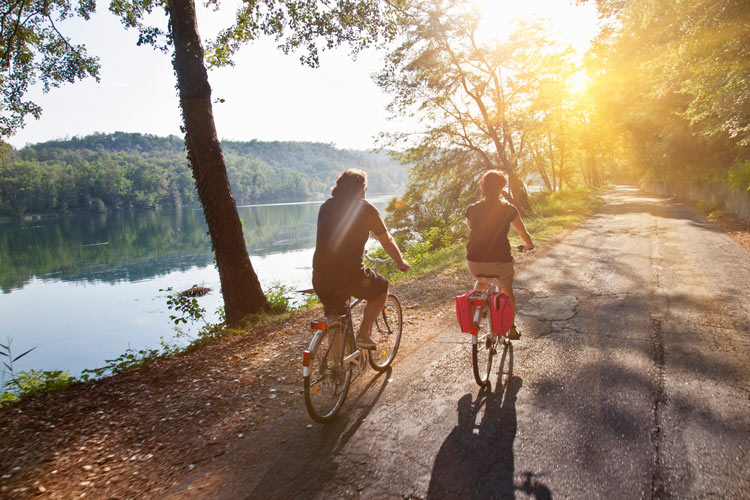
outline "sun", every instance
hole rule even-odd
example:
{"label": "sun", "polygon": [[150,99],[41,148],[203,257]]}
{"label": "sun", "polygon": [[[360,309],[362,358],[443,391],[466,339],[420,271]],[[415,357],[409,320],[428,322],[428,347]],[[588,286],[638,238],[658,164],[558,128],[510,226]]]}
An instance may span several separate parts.
{"label": "sun", "polygon": [[572,76],[569,80],[570,91],[574,94],[580,95],[585,93],[591,81],[590,77],[588,75],[585,70],[581,69],[574,74]]}

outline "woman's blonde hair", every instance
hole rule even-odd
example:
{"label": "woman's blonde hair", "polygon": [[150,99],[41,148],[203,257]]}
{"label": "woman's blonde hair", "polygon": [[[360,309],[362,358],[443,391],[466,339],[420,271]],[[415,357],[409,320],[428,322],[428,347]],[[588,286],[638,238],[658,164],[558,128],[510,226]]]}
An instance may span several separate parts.
{"label": "woman's blonde hair", "polygon": [[489,170],[483,174],[480,180],[480,186],[482,193],[482,197],[486,199],[499,199],[501,193],[507,184],[507,177],[502,171],[496,170]]}
{"label": "woman's blonde hair", "polygon": [[367,185],[367,174],[363,171],[359,169],[347,169],[338,176],[336,184],[331,191],[331,197],[355,197]]}

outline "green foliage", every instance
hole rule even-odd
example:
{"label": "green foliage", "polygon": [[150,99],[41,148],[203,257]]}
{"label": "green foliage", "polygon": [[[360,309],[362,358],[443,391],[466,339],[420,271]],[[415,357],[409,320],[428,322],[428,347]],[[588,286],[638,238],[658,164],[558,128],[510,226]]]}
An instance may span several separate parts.
{"label": "green foliage", "polygon": [[[593,106],[592,116],[602,136],[616,137],[620,159],[646,173],[648,178],[664,182],[727,182],[727,173],[750,158],[750,81],[747,77],[750,65],[746,50],[750,42],[750,3],[743,0],[684,0],[615,2],[602,0],[597,2],[602,12],[611,17],[609,26],[596,42],[588,58],[589,74],[596,75],[589,93]],[[743,190],[749,187],[730,173],[729,178],[732,186]]]}
{"label": "green foliage", "polygon": [[305,295],[300,298],[293,287],[277,282],[267,287],[264,291],[265,296],[271,307],[271,313],[288,313],[308,309],[318,305],[319,301],[316,295]]}
{"label": "green foliage", "polygon": [[[169,310],[174,310],[177,314],[173,314],[169,316],[170,320],[176,324],[174,325],[184,324],[201,320],[205,323],[205,308],[199,306],[197,298],[181,293],[173,294],[169,293],[167,296],[167,306]],[[166,289],[160,289],[159,292],[170,292],[174,290],[171,286]],[[197,285],[192,286],[197,288]]]}
{"label": "green foliage", "polygon": [[535,208],[535,212],[543,217],[568,214],[588,214],[597,203],[596,198],[592,196],[592,191],[582,188],[557,191],[552,193],[538,193],[532,196],[532,204]]}
{"label": "green foliage", "polygon": [[27,371],[21,371],[18,375],[15,380],[19,388],[19,398],[29,395],[42,392],[48,392],[65,389],[77,380],[68,373],[58,370],[49,371],[45,370],[29,370]]}
{"label": "green foliage", "polygon": [[388,41],[396,35],[393,20],[398,16],[402,2],[381,2],[374,0],[339,0],[332,2],[285,0],[272,0],[264,2],[243,2],[237,11],[234,25],[222,31],[215,41],[208,44],[207,59],[210,64],[220,66],[233,64],[232,56],[241,46],[264,35],[273,37],[279,43],[278,47],[285,53],[301,50],[300,62],[316,68],[319,63],[319,51],[348,43],[355,55],[359,50],[382,40]]}
{"label": "green foliage", "polygon": [[729,171],[728,176],[729,184],[731,188],[737,190],[750,191],[750,160],[743,162],[739,162]]}
{"label": "green foliage", "polygon": [[64,83],[72,83],[90,76],[98,79],[99,67],[98,58],[89,56],[84,46],[72,44],[58,29],[56,23],[76,16],[87,20],[95,10],[95,1],[83,0],[74,3],[69,0],[27,0],[12,2],[3,2],[0,30],[0,136],[7,137],[23,127],[26,115],[30,115],[37,119],[41,116],[41,108],[31,100],[24,99],[29,87],[40,80],[45,92]]}
{"label": "green foliage", "polygon": [[5,379],[5,375],[10,374],[10,380],[4,383],[6,387],[13,385],[17,388],[20,389],[14,367],[14,363],[27,355],[35,349],[36,347],[31,348],[19,355],[13,355],[12,350],[12,339],[8,338],[7,339],[5,344],[0,344],[0,356],[4,357],[3,366],[3,382]]}
{"label": "green foliage", "polygon": [[105,365],[99,368],[82,370],[81,381],[87,381],[107,375],[113,375],[141,366],[147,365],[155,361],[172,353],[157,349],[142,349],[136,350],[129,347],[123,354],[113,359],[105,360]]}
{"label": "green foliage", "polygon": [[[9,337],[5,344],[0,344],[0,355],[5,357],[3,373],[4,388],[10,389],[0,393],[0,408],[9,403],[37,393],[64,389],[77,380],[68,373],[60,371],[32,370],[15,372],[14,363],[33,351],[35,347],[27,350],[20,355],[14,356],[11,347],[12,341]],[[9,380],[5,381],[5,374],[10,376]]]}
{"label": "green foliage", "polygon": [[281,283],[276,283],[264,289],[264,293],[271,307],[271,312],[289,312],[291,309],[291,302],[289,294],[294,290],[290,287]]}
{"label": "green foliage", "polygon": [[707,215],[716,211],[719,210],[719,206],[716,202],[712,201],[708,201],[700,200],[697,204],[698,210]]}
{"label": "green foliage", "polygon": [[[179,138],[117,132],[36,144],[0,157],[0,213],[15,216],[31,213],[49,213],[85,210],[101,213],[122,208],[155,208],[196,203],[197,199],[193,180],[185,161],[184,142]],[[391,192],[406,181],[406,169],[385,155],[337,149],[329,144],[293,142],[247,142],[225,141],[222,146],[233,195],[239,204],[251,204],[324,198],[340,172],[352,166],[368,171],[370,193]]]}

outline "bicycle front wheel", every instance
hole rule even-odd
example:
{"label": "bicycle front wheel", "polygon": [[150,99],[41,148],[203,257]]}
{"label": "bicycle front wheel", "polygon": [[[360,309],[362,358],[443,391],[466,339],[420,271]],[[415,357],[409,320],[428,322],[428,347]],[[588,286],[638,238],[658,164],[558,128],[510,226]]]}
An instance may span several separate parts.
{"label": "bicycle front wheel", "polygon": [[400,302],[396,296],[388,294],[384,308],[377,317],[371,331],[371,338],[375,341],[377,345],[376,349],[369,351],[369,362],[373,369],[380,371],[384,371],[392,362],[399,348],[402,330],[402,310]]}
{"label": "bicycle front wheel", "polygon": [[472,339],[472,361],[474,377],[478,385],[482,387],[489,384],[489,379],[493,358],[496,351],[496,347],[498,336],[492,333],[491,329],[490,314],[489,308],[484,304],[481,311],[479,328],[475,339]]}
{"label": "bicycle front wheel", "polygon": [[[339,330],[335,332],[331,331],[317,330],[309,347],[309,362],[304,379],[304,394],[305,402],[309,415],[317,422],[324,423],[333,419],[345,401],[351,381],[351,364],[344,366],[342,362],[343,357],[351,353],[352,349],[343,332]],[[342,348],[345,353],[341,355]]]}

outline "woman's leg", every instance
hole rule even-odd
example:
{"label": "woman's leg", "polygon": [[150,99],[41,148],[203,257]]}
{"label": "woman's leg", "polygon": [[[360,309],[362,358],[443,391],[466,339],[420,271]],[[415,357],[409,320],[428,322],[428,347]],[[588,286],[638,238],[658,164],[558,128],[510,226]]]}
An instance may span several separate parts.
{"label": "woman's leg", "polygon": [[[516,306],[516,301],[512,286],[502,287],[501,289],[502,293],[508,297],[515,316]],[[520,334],[517,330],[515,322],[511,326],[508,334],[508,338],[512,340],[516,340],[520,338]]]}
{"label": "woman's leg", "polygon": [[502,287],[501,289],[502,293],[506,295],[509,299],[514,312],[515,312],[516,306],[516,301],[512,286],[508,287]]}

